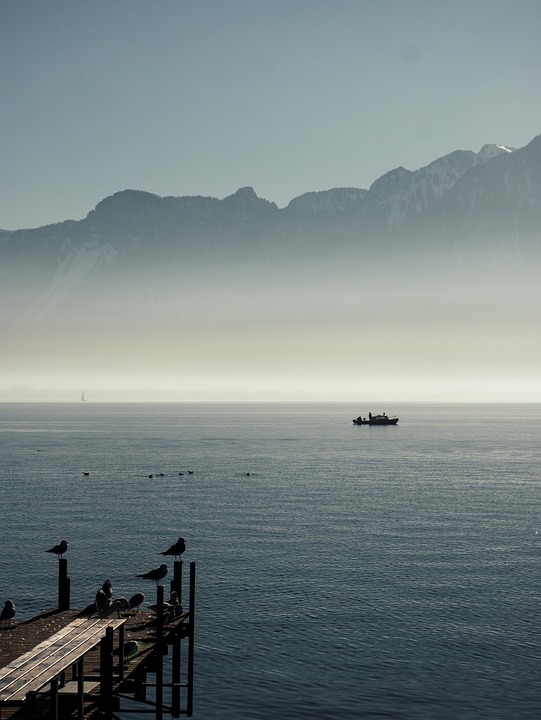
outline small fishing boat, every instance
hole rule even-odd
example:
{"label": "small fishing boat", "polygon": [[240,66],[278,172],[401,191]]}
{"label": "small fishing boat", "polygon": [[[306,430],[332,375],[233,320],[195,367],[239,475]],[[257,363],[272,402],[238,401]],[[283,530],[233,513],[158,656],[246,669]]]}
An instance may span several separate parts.
{"label": "small fishing boat", "polygon": [[368,418],[364,418],[361,416],[353,419],[353,425],[397,425],[399,418],[397,417],[389,417],[384,413],[377,415],[373,415],[369,412]]}

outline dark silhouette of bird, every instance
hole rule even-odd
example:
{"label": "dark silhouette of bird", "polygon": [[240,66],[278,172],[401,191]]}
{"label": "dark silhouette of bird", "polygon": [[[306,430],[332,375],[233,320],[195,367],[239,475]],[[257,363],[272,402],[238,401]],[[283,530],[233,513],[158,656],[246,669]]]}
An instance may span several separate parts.
{"label": "dark silhouette of bird", "polygon": [[109,613],[111,606],[111,600],[105,593],[101,587],[97,592],[95,601],[96,605],[96,610],[100,616],[105,616]]}
{"label": "dark silhouette of bird", "polygon": [[45,552],[56,554],[59,558],[62,558],[63,554],[67,552],[68,544],[67,540],[62,540],[60,543],[45,551]]}
{"label": "dark silhouette of bird", "polygon": [[110,607],[112,612],[116,611],[119,618],[121,617],[121,611],[125,611],[125,610],[129,609],[129,602],[125,597],[121,597],[116,599],[112,602]]}
{"label": "dark silhouette of bird", "polygon": [[160,565],[160,567],[149,571],[146,573],[135,575],[138,577],[144,579],[155,580],[157,585],[159,585],[159,581],[167,575],[168,569],[167,565],[165,563]]}
{"label": "dark silhouette of bird", "polygon": [[109,599],[111,599],[113,594],[113,590],[111,581],[108,579],[106,580],[105,580],[101,588],[101,589]]}
{"label": "dark silhouette of bird", "polygon": [[183,609],[179,599],[177,591],[173,590],[170,595],[168,603],[169,606],[174,609],[176,616],[178,616],[183,613]]}
{"label": "dark silhouette of bird", "polygon": [[82,474],[85,476],[89,476],[90,474],[90,472],[86,471],[82,471]]}
{"label": "dark silhouette of bird", "polygon": [[185,538],[179,537],[176,543],[172,545],[165,551],[158,553],[165,556],[173,556],[176,558],[180,559],[181,554],[185,551],[186,547],[186,543]]}
{"label": "dark silhouette of bird", "polygon": [[137,611],[141,605],[144,601],[145,596],[142,592],[138,592],[132,596],[129,600],[129,608]]}
{"label": "dark silhouette of bird", "polygon": [[14,603],[10,600],[7,600],[0,614],[0,620],[7,620],[11,625],[11,619],[15,616],[16,610]]}

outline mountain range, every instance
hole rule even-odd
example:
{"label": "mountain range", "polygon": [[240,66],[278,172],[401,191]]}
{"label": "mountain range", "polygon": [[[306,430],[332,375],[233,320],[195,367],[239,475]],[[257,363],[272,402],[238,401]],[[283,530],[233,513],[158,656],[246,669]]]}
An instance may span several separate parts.
{"label": "mountain range", "polygon": [[[224,199],[203,196],[163,197],[136,190],[123,190],[102,200],[86,217],[33,229],[0,232],[0,297],[3,309],[0,330],[15,356],[57,358],[78,354],[75,345],[86,346],[86,356],[96,358],[88,343],[115,358],[141,352],[140,338],[153,347],[164,345],[176,353],[189,342],[200,349],[189,362],[186,353],[181,365],[183,374],[193,372],[219,353],[223,363],[232,362],[229,341],[242,345],[258,336],[261,355],[274,358],[270,337],[283,337],[283,327],[290,325],[293,350],[296,323],[313,323],[313,340],[297,352],[315,357],[319,341],[348,345],[348,333],[362,333],[380,317],[377,343],[386,348],[398,306],[415,303],[417,319],[409,321],[412,334],[421,333],[418,308],[459,306],[469,300],[478,308],[492,308],[492,323],[502,311],[502,297],[516,309],[535,303],[541,243],[541,134],[523,148],[486,144],[479,152],[456,150],[413,172],[399,166],[377,179],[369,188],[337,188],[300,195],[282,209],[246,186]],[[332,335],[323,340],[328,323],[340,323],[349,318],[339,341]]]}
{"label": "mountain range", "polygon": [[124,253],[147,253],[203,255],[212,250],[226,253],[292,251],[301,243],[306,250],[319,244],[336,245],[343,241],[366,248],[384,245],[393,248],[413,238],[427,242],[460,240],[465,247],[481,240],[509,239],[521,243],[539,242],[541,231],[541,135],[519,150],[501,145],[486,145],[478,152],[457,150],[414,172],[399,166],[376,180],[369,189],[341,188],[306,193],[293,199],[285,209],[257,196],[252,187],[244,187],[222,200],[203,196],[163,197],[136,190],[124,190],[104,199],[81,221],[68,221],[34,229],[0,232],[0,245],[3,263],[24,255],[26,260],[65,257],[68,252],[81,248],[99,250],[95,255],[108,264]]}

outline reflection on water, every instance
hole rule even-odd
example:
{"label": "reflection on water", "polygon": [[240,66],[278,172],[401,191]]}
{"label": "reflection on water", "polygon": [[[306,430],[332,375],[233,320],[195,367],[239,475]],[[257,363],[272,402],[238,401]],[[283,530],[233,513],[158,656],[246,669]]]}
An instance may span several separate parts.
{"label": "reflection on water", "polygon": [[153,587],[134,576],[162,562],[158,553],[182,535],[189,545],[182,559],[197,561],[197,591],[195,716],[206,720],[274,718],[480,718],[525,720],[538,717],[539,638],[535,623],[538,601],[540,425],[540,406],[515,407],[403,405],[383,408],[401,417],[398,427],[354,427],[350,420],[366,409],[347,404],[301,405],[96,405],[87,402],[82,405],[0,405],[0,435],[4,459],[0,472],[0,501],[2,510],[0,573],[3,594],[13,598],[21,619],[56,603],[56,558],[43,552],[65,536],[70,542],[68,557],[74,607],[89,604],[105,578],[112,578],[115,594],[128,596],[142,589],[151,603]]}

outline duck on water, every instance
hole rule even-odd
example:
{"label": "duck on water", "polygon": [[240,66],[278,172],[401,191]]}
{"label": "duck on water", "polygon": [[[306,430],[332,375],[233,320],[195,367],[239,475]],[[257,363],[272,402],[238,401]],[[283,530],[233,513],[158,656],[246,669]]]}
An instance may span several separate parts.
{"label": "duck on water", "polygon": [[373,415],[370,411],[368,414],[368,419],[361,416],[353,419],[353,425],[397,425],[399,418],[397,417],[389,417],[384,413],[377,415]]}

